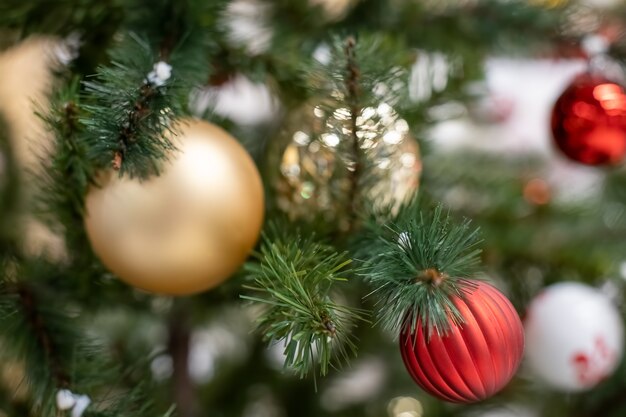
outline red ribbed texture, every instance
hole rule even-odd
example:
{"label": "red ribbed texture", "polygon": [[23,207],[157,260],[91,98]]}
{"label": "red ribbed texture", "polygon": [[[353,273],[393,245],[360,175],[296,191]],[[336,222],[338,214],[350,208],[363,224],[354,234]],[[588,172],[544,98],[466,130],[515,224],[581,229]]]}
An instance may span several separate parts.
{"label": "red ribbed texture", "polygon": [[443,337],[435,333],[427,341],[420,321],[417,322],[416,333],[410,333],[410,324],[406,325],[400,336],[400,349],[404,363],[411,376],[420,387],[432,395],[446,401],[458,403],[470,403],[484,400],[501,390],[513,377],[522,359],[524,344],[523,328],[518,315],[507,298],[491,285],[478,281],[474,290],[463,298],[456,297],[452,300],[465,320],[462,326],[452,326],[451,330]]}
{"label": "red ribbed texture", "polygon": [[557,100],[552,113],[551,126],[556,145],[569,158],[587,165],[617,164],[622,162],[626,154],[626,95],[623,87],[600,76],[586,73],[578,76]]}

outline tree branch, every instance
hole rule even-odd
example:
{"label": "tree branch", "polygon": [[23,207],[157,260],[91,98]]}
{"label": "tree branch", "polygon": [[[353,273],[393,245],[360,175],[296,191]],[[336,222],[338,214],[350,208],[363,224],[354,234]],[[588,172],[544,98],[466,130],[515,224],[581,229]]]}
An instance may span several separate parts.
{"label": "tree branch", "polygon": [[157,92],[155,87],[150,83],[146,81],[140,89],[139,97],[135,102],[131,110],[128,114],[127,120],[125,124],[122,128],[118,137],[119,148],[115,151],[114,156],[112,161],[112,165],[115,170],[120,170],[128,147],[129,143],[136,140],[138,124],[144,119],[145,115],[151,111],[150,106],[150,100],[154,97]]}
{"label": "tree branch", "polygon": [[356,346],[350,330],[359,322],[365,320],[363,311],[334,301],[331,294],[337,283],[347,281],[347,277],[354,273],[349,267],[351,262],[346,253],[337,252],[333,247],[317,242],[312,237],[304,237],[298,234],[281,236],[272,225],[271,237],[264,236],[259,253],[255,255],[259,263],[246,265],[254,284],[243,286],[250,292],[240,297],[265,308],[257,322],[257,327],[269,343],[284,343],[285,366],[295,370],[301,378],[317,368],[322,376],[326,375],[330,367],[346,362],[350,356],[356,353]]}
{"label": "tree branch", "polygon": [[349,201],[350,206],[349,213],[349,231],[354,230],[357,222],[357,218],[360,208],[360,179],[363,168],[361,159],[362,153],[358,136],[358,126],[357,121],[360,111],[359,103],[358,102],[360,93],[359,88],[360,72],[355,55],[356,39],[351,36],[346,39],[345,51],[347,62],[346,68],[347,76],[345,80],[351,117],[351,150],[353,159],[349,177],[350,184]]}
{"label": "tree branch", "polygon": [[189,372],[189,352],[191,337],[191,331],[186,312],[181,306],[175,306],[169,322],[169,333],[168,350],[172,358],[173,364],[173,395],[179,417],[194,417],[198,415],[198,410],[194,387]]}
{"label": "tree branch", "polygon": [[364,251],[366,260],[362,273],[374,288],[371,294],[377,296],[379,322],[385,328],[397,334],[407,319],[413,324],[419,319],[428,326],[427,332],[445,334],[449,329],[451,323],[460,324],[463,319],[458,310],[451,301],[451,297],[460,294],[474,285],[470,279],[479,268],[480,260],[478,229],[472,227],[469,221],[453,222],[449,214],[444,214],[440,205],[431,211],[414,201],[409,206],[403,207],[395,220],[385,225],[371,224],[372,244]]}
{"label": "tree branch", "polygon": [[26,318],[44,352],[46,358],[50,366],[51,371],[58,388],[65,388],[69,386],[70,378],[63,368],[59,359],[58,354],[50,336],[47,331],[43,318],[39,313],[36,306],[35,296],[31,290],[25,285],[18,285],[15,289],[15,293],[18,295],[20,303]]}

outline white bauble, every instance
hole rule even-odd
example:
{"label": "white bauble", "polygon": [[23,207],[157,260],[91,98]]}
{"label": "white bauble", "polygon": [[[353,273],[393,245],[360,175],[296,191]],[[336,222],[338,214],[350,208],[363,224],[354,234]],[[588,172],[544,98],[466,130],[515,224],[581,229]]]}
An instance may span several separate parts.
{"label": "white bauble", "polygon": [[617,309],[603,293],[589,286],[573,282],[563,282],[548,287],[534,298],[528,309],[525,323],[527,363],[533,372],[542,380],[555,389],[572,392],[590,389],[612,374],[618,365],[622,356],[624,331],[621,317]]}

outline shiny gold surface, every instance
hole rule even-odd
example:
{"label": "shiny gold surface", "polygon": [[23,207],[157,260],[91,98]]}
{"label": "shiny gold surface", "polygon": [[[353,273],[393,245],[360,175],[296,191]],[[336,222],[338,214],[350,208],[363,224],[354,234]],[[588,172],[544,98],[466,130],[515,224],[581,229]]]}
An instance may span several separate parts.
{"label": "shiny gold surface", "polygon": [[165,167],[161,175],[144,182],[119,176],[113,171],[104,174],[100,183],[101,188],[91,189],[86,199],[87,214],[85,224],[93,249],[107,267],[129,284],[151,292],[176,295],[196,293],[216,286],[225,280],[239,268],[258,239],[263,219],[264,203],[262,183],[253,161],[237,141],[221,128],[203,121],[187,120],[182,126],[175,142],[179,150]]}
{"label": "shiny gold surface", "polygon": [[[346,212],[350,206],[349,198],[351,185],[349,177],[355,163],[348,157],[351,153],[351,116],[348,108],[340,108],[331,112],[321,104],[309,103],[293,114],[284,133],[288,142],[280,162],[280,174],[273,184],[277,192],[277,206],[292,219],[312,220],[318,217],[335,224],[341,229],[348,228]],[[377,208],[390,207],[393,212],[405,201],[418,191],[421,168],[421,162],[418,144],[411,136],[408,123],[388,104],[383,102],[377,107],[362,108],[356,120],[362,157],[374,164],[370,173],[376,180],[362,189],[361,194],[365,205]]]}

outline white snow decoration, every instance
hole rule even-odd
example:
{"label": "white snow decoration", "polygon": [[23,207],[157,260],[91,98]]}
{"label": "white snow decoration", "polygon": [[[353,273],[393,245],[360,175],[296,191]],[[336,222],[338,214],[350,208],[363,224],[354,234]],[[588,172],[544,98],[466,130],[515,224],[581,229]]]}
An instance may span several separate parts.
{"label": "white snow decoration", "polygon": [[62,389],[57,392],[56,397],[56,403],[58,410],[63,411],[72,410],[71,417],[81,417],[87,408],[91,403],[90,397],[86,395],[75,394],[67,389]]}
{"label": "white snow decoration", "polygon": [[58,409],[62,411],[68,410],[74,407],[76,403],[76,399],[73,393],[66,389],[62,389],[57,392],[56,397],[56,404]]}
{"label": "white snow decoration", "polygon": [[76,404],[73,409],[71,415],[71,417],[82,417],[82,416],[84,412],[91,403],[91,399],[87,396],[85,395],[81,395],[76,398]]}
{"label": "white snow decoration", "polygon": [[332,59],[331,52],[329,45],[325,43],[320,43],[316,48],[313,53],[313,58],[317,61],[323,65],[328,65]]}
{"label": "white snow decoration", "polygon": [[154,85],[158,87],[162,86],[171,78],[172,70],[172,66],[162,60],[154,64],[153,69],[147,76],[147,81]]}

